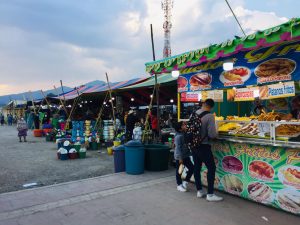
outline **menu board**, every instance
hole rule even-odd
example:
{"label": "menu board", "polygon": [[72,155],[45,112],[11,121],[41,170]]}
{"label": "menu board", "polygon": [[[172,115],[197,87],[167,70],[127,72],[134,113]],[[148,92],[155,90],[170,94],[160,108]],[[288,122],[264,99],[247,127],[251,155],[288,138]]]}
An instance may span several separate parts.
{"label": "menu board", "polygon": [[[263,48],[257,49],[251,51],[238,53],[231,56],[223,57],[219,60],[211,61],[193,67],[181,69],[179,78],[178,79],[178,92],[185,92],[215,89],[222,89],[232,87],[240,87],[261,84],[269,84],[284,81],[296,81],[300,80],[300,67],[296,65],[300,62],[300,51],[296,51],[300,48],[300,41],[295,41],[285,42],[281,44]],[[234,61],[234,68],[229,71],[223,71],[223,63],[228,60]]]}
{"label": "menu board", "polygon": [[[221,142],[217,142],[212,145],[213,155],[214,155],[217,169],[216,171],[215,188],[225,191],[232,194],[264,204],[272,206],[295,214],[300,215],[300,164],[300,149],[291,149],[279,147],[263,146],[243,143]],[[204,185],[207,185],[207,169],[204,165],[201,172],[201,178]]]}
{"label": "menu board", "polygon": [[195,102],[204,101],[207,99],[212,99],[216,102],[223,102],[223,90],[213,90],[209,91],[203,91],[187,92],[181,93],[181,102]]}
{"label": "menu board", "polygon": [[291,82],[281,82],[277,84],[268,85],[266,86],[262,86],[258,89],[260,89],[260,98],[262,99],[266,99],[283,98],[288,97],[295,96],[295,84],[292,80]]}
{"label": "menu board", "polygon": [[230,101],[252,101],[259,96],[259,88],[257,87],[249,87],[251,88],[246,88],[232,89],[228,89],[227,92],[227,100]]}

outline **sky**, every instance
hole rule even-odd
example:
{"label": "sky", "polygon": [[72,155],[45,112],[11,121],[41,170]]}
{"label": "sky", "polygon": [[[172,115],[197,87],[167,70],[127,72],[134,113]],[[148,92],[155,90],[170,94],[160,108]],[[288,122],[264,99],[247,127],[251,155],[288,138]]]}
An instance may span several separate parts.
{"label": "sky", "polygon": [[[153,24],[156,59],[161,59],[164,39],[164,32],[162,26],[164,18],[160,0],[27,0],[0,0],[0,95],[3,95],[41,89],[45,90],[52,89],[54,85],[59,86],[59,81],[63,80],[64,85],[74,87],[95,80],[105,80],[105,72],[107,72],[111,82],[149,76],[145,71],[145,63],[152,60],[152,54],[150,34],[150,24]],[[200,48],[234,38],[234,35],[242,35],[240,30],[224,0],[174,0],[172,12],[171,46],[173,55]],[[296,16],[300,6],[300,0],[228,0],[247,34],[283,23]]]}

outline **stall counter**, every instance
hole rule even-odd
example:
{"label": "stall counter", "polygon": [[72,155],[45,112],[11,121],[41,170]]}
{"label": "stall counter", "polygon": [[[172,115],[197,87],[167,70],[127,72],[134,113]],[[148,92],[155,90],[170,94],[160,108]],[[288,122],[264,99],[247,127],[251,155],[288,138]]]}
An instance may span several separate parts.
{"label": "stall counter", "polygon": [[[234,142],[229,140],[221,140],[213,142],[212,149],[216,164],[216,168],[215,188],[244,198],[287,211],[300,216],[300,148],[279,147],[275,146],[243,142],[243,143]],[[203,184],[207,184],[207,170],[204,165],[201,172],[201,177]]]}

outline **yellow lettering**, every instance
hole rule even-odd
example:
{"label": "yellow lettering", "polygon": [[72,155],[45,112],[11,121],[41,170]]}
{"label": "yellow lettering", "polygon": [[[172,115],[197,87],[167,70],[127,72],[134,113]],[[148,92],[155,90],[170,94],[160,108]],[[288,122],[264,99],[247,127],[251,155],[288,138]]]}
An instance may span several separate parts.
{"label": "yellow lettering", "polygon": [[287,160],[287,164],[291,164],[294,160],[295,161],[299,162],[300,160],[300,151],[297,149],[289,149],[288,152]]}
{"label": "yellow lettering", "polygon": [[300,49],[300,44],[295,44],[287,46],[286,46],[279,52],[278,56],[286,55],[290,50],[295,49],[295,50]]}
{"label": "yellow lettering", "polygon": [[246,52],[245,58],[249,60],[247,61],[251,63],[258,61],[264,60],[265,59],[274,53],[279,46],[274,46],[270,48],[266,51],[267,52],[254,54],[259,50],[253,50],[247,53]]}

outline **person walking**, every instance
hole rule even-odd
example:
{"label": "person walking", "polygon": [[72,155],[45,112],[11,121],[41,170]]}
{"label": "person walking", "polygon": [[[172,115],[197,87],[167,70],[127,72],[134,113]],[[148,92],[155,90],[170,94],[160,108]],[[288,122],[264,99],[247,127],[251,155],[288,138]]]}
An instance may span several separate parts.
{"label": "person walking", "polygon": [[[193,174],[194,170],[194,166],[191,161],[190,156],[191,154],[186,142],[184,133],[186,130],[186,124],[182,122],[179,122],[174,124],[174,128],[176,132],[174,143],[175,145],[174,157],[176,164],[176,174],[177,190],[181,192],[186,192],[187,190],[187,185],[189,181],[190,183],[190,179]],[[179,169],[181,165],[184,165],[188,170],[187,174],[185,178],[185,181],[182,181],[181,176],[180,172],[179,174]]]}
{"label": "person walking", "polygon": [[3,114],[0,115],[0,121],[2,127],[4,124],[4,119],[5,119]]}
{"label": "person walking", "polygon": [[188,143],[191,149],[194,163],[194,174],[195,182],[197,190],[197,197],[201,198],[205,196],[205,194],[202,188],[201,177],[200,172],[201,174],[202,163],[204,163],[208,171],[207,175],[208,191],[206,197],[207,201],[221,201],[224,199],[214,194],[214,186],[216,167],[214,159],[211,148],[211,143],[209,142],[217,137],[217,132],[215,124],[215,120],[214,115],[210,113],[214,106],[214,100],[210,99],[206,99],[202,105],[201,109],[199,109],[191,115],[189,123],[188,132],[194,132],[192,135],[192,141]]}
{"label": "person walking", "polygon": [[28,127],[26,121],[22,118],[19,120],[18,120],[17,124],[17,128],[18,132],[19,142],[22,142],[22,138],[23,136],[24,142],[27,142],[26,138],[28,129]]}

